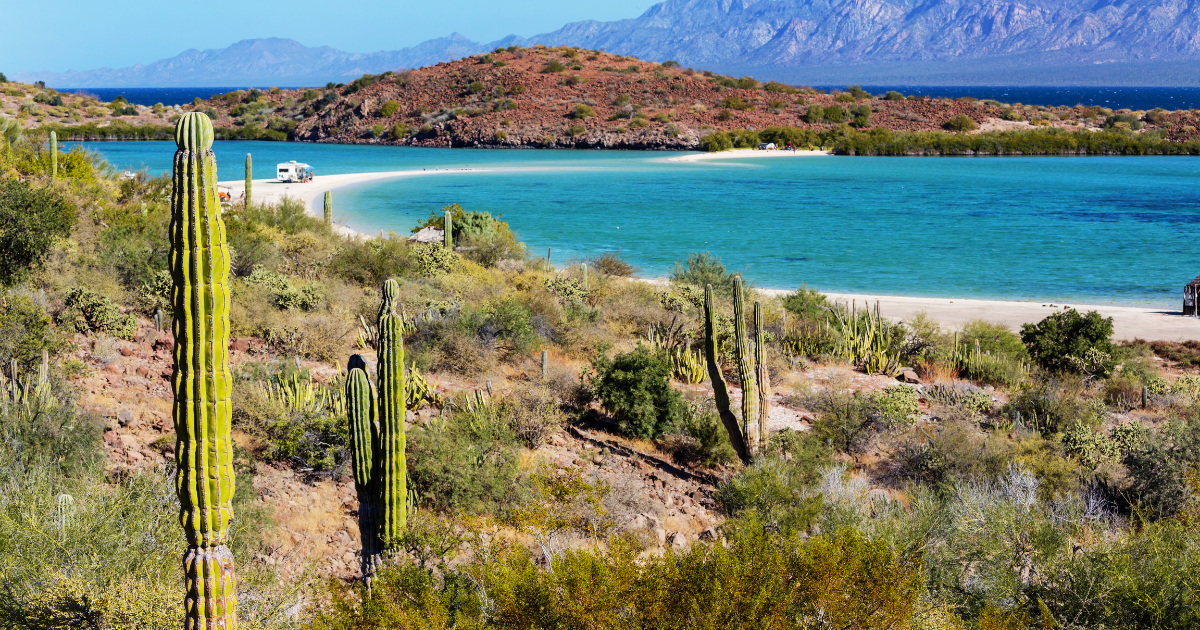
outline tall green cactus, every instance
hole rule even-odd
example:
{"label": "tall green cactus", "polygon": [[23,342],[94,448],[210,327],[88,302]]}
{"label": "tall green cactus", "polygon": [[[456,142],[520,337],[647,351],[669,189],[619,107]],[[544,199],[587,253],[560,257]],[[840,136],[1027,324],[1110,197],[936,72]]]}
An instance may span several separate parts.
{"label": "tall green cactus", "polygon": [[742,431],[748,450],[752,455],[756,453],[759,445],[758,414],[758,397],[755,372],[751,368],[749,355],[750,349],[746,333],[746,320],[744,312],[744,286],[741,276],[733,276],[735,344],[735,358],[739,379],[742,385],[741,409],[742,413]]}
{"label": "tall green cactus", "polygon": [[761,303],[756,301],[754,305],[754,333],[755,373],[757,381],[758,403],[758,433],[761,445],[765,445],[769,434],[769,418],[771,391],[769,373],[766,366],[765,357],[765,342],[764,321]]}
{"label": "tall green cactus", "polygon": [[454,246],[453,235],[453,220],[451,212],[447,210],[444,216],[444,245],[446,249],[453,250]]}
{"label": "tall green cactus", "polygon": [[323,200],[324,202],[323,208],[324,212],[324,222],[327,231],[332,231],[333,215],[333,208],[331,191],[325,191]]}
{"label": "tall green cactus", "polygon": [[369,577],[375,568],[382,546],[379,538],[381,510],[376,457],[379,451],[379,429],[376,421],[376,396],[366,371],[366,363],[360,355],[356,354],[350,357],[345,388],[345,394],[350,431],[353,474],[359,506],[359,525],[362,544],[362,574]]}
{"label": "tall green cactus", "polygon": [[369,580],[383,551],[394,547],[403,532],[407,519],[407,475],[404,426],[406,407],[403,341],[404,324],[402,316],[395,312],[400,288],[394,279],[385,281],[377,325],[378,385],[373,393],[362,356],[355,355],[350,358],[345,389],[350,429],[354,476],[360,506],[359,523],[363,546],[362,570],[364,578]]}
{"label": "tall green cactus", "polygon": [[715,302],[712,285],[706,285],[705,292],[705,354],[708,371],[714,392],[714,396],[719,416],[729,436],[732,446],[739,457],[745,462],[750,462],[750,454],[740,426],[736,417],[731,410],[731,403],[727,385],[720,368],[717,353]]}
{"label": "tall green cactus", "polygon": [[53,180],[57,178],[58,164],[58,159],[57,136],[55,131],[51,131],[49,135],[49,140],[51,159],[51,172]]}
{"label": "tall green cactus", "polygon": [[183,561],[186,576],[185,629],[237,628],[234,559],[226,544],[233,512],[234,480],[231,429],[231,377],[228,358],[230,293],[228,284],[230,259],[215,183],[217,178],[212,123],[204,113],[186,113],[178,120],[174,134],[178,149],[174,156],[172,210],[170,226],[173,324],[174,336],[173,417],[176,430],[177,490],[180,501],[180,520],[189,546]]}
{"label": "tall green cactus", "polygon": [[402,532],[407,518],[407,472],[405,455],[406,439],[404,428],[406,403],[402,320],[395,310],[400,288],[394,279],[385,281],[378,322],[378,419],[380,426],[379,478],[383,511],[379,536],[388,545],[393,544]]}
{"label": "tall green cactus", "polygon": [[251,204],[252,180],[252,162],[251,153],[246,153],[245,170],[245,207],[249,208]]}

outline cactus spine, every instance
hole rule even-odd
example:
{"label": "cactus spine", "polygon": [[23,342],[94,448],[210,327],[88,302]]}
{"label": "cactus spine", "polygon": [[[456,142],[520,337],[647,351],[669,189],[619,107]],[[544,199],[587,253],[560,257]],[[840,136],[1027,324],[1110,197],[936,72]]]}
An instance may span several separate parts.
{"label": "cactus spine", "polygon": [[51,131],[49,135],[49,141],[51,157],[51,170],[52,178],[57,179],[58,163],[58,159],[57,136],[55,131]]}
{"label": "cactus spine", "polygon": [[173,416],[177,439],[175,451],[178,465],[176,483],[180,504],[180,520],[189,546],[183,561],[186,576],[185,629],[237,628],[234,559],[227,543],[235,481],[232,459],[230,388],[231,380],[228,363],[230,293],[228,283],[230,260],[215,184],[217,174],[211,122],[204,113],[186,113],[179,119],[174,133],[178,149],[174,156],[172,210],[170,226],[173,324],[174,335]]}
{"label": "cactus spine", "polygon": [[383,511],[379,535],[386,545],[392,545],[403,531],[407,516],[407,474],[405,453],[406,439],[404,428],[406,403],[402,322],[396,311],[399,288],[395,280],[388,279],[383,286],[383,297],[378,320],[378,418],[380,426],[379,482]]}
{"label": "cactus spine", "polygon": [[714,392],[714,396],[719,416],[730,438],[731,443],[735,451],[744,462],[750,462],[750,454],[737,419],[730,409],[731,405],[728,389],[717,358],[717,346],[715,326],[715,305],[712,285],[706,285],[705,292],[705,354],[708,371]]}
{"label": "cactus spine", "polygon": [[446,211],[444,217],[444,245],[446,249],[453,250],[454,246],[453,237],[453,221],[451,211]]}
{"label": "cactus spine", "polygon": [[372,574],[382,549],[379,537],[381,509],[377,471],[377,455],[379,451],[379,428],[376,422],[376,395],[366,371],[366,364],[360,355],[355,354],[349,359],[345,391],[350,432],[353,473],[359,506],[359,525],[362,544],[362,573],[366,578]]}
{"label": "cactus spine", "polygon": [[758,445],[758,397],[755,372],[751,368],[749,357],[750,348],[746,334],[746,320],[744,312],[744,286],[740,276],[733,276],[734,298],[735,359],[742,388],[742,429],[747,448],[751,454],[757,453]]}
{"label": "cactus spine", "polygon": [[326,191],[324,194],[324,204],[323,208],[324,212],[324,222],[327,231],[332,231],[333,215],[332,195],[330,191]]}
{"label": "cactus spine", "polygon": [[758,433],[760,441],[760,446],[765,446],[768,434],[770,402],[771,394],[769,373],[765,363],[765,345],[764,322],[761,303],[756,301],[754,305],[754,336],[755,358],[755,373],[758,385]]}
{"label": "cactus spine", "polygon": [[249,208],[251,204],[252,180],[252,162],[251,153],[246,153],[245,170],[245,207]]}

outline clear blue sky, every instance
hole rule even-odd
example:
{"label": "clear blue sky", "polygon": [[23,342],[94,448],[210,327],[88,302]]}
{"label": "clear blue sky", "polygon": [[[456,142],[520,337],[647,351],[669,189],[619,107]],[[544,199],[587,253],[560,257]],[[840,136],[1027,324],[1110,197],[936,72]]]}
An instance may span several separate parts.
{"label": "clear blue sky", "polygon": [[518,0],[511,2],[480,0],[424,0],[420,1],[288,0],[266,2],[251,0],[206,0],[198,2],[59,0],[55,2],[16,0],[3,9],[6,26],[0,41],[0,72],[85,70],[103,67],[122,67],[170,57],[188,49],[222,48],[242,39],[269,37],[292,38],[308,46],[327,45],[350,52],[371,52],[401,48],[455,32],[477,41],[491,41],[512,33],[525,37],[554,30],[569,22],[590,19],[605,21],[636,17],[657,2],[653,0],[610,0],[594,3],[576,3],[557,0]]}

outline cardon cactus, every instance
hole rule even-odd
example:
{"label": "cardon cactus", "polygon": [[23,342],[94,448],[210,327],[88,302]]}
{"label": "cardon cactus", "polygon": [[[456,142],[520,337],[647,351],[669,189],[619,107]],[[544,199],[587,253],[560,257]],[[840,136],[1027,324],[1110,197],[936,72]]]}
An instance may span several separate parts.
{"label": "cardon cactus", "polygon": [[765,342],[764,321],[761,303],[756,301],[754,305],[754,333],[755,373],[757,381],[758,405],[758,433],[761,445],[765,445],[768,437],[769,415],[771,394],[769,373],[765,361]]}
{"label": "cardon cactus", "polygon": [[177,439],[175,451],[178,467],[175,481],[180,502],[180,520],[189,546],[183,561],[186,576],[185,629],[237,628],[234,559],[226,544],[233,512],[234,480],[231,431],[231,380],[228,357],[230,292],[228,283],[230,259],[215,183],[217,178],[211,122],[204,113],[186,113],[175,125],[176,150],[173,168],[172,215],[169,228],[171,246],[170,259],[174,337],[173,416]]}
{"label": "cardon cactus", "polygon": [[325,226],[327,231],[332,231],[333,215],[332,195],[330,191],[325,191],[323,200],[324,220]]}
{"label": "cardon cactus", "polygon": [[735,358],[739,378],[742,385],[742,431],[749,453],[754,454],[758,448],[758,397],[755,372],[751,368],[749,355],[750,349],[746,333],[746,320],[744,312],[744,285],[740,276],[734,276],[734,298]]}
{"label": "cardon cactus", "polygon": [[715,304],[712,286],[706,284],[705,293],[705,354],[709,375],[714,391],[714,397],[719,416],[729,436],[731,444],[738,455],[744,462],[750,462],[750,454],[740,426],[736,417],[731,410],[731,404],[727,386],[718,361],[715,319]]}
{"label": "cardon cactus", "polygon": [[49,141],[51,164],[51,172],[52,178],[57,178],[58,162],[58,153],[56,132],[51,131],[49,135]]}
{"label": "cardon cactus", "polygon": [[453,235],[453,221],[451,211],[446,211],[444,217],[444,245],[446,249],[453,250],[454,246]]}
{"label": "cardon cactus", "polygon": [[252,162],[251,153],[246,153],[245,170],[245,205],[248,209],[251,204],[252,180]]}
{"label": "cardon cactus", "polygon": [[345,395],[350,431],[353,474],[359,506],[359,524],[362,543],[362,571],[364,576],[369,576],[372,572],[382,548],[379,538],[381,509],[377,468],[377,455],[379,451],[379,428],[376,422],[376,395],[366,371],[366,364],[360,355],[355,354],[349,360],[347,378],[345,384]]}

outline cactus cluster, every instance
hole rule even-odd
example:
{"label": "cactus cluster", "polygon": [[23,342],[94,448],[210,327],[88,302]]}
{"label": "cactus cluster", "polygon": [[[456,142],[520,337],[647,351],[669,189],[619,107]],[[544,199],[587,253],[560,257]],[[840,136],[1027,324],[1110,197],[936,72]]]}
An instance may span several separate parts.
{"label": "cactus cluster", "polygon": [[234,478],[231,429],[231,377],[228,358],[230,293],[229,278],[230,257],[215,184],[217,178],[212,123],[204,113],[186,113],[175,125],[176,150],[173,168],[172,214],[169,228],[174,344],[173,415],[177,438],[175,453],[178,465],[175,481],[180,501],[180,520],[189,546],[183,560],[186,578],[185,629],[237,628],[234,558],[226,544],[233,513]]}
{"label": "cactus cluster", "polygon": [[332,231],[333,215],[332,195],[330,191],[325,191],[323,200],[324,220],[325,226],[327,231]]}
{"label": "cactus cluster", "polygon": [[362,566],[364,578],[370,577],[382,552],[396,543],[405,528],[408,508],[404,421],[406,408],[402,317],[395,312],[400,288],[394,279],[385,281],[377,325],[378,387],[372,390],[364,359],[357,354],[350,357],[345,389],[350,430],[355,484],[360,506],[359,523],[363,547]]}
{"label": "cactus cluster", "polygon": [[249,208],[251,204],[252,180],[252,162],[251,153],[246,153],[245,170],[245,207]]}
{"label": "cactus cluster", "polygon": [[58,159],[57,136],[55,131],[51,131],[49,135],[49,140],[51,163],[51,172],[52,178],[57,179],[58,163]]}
{"label": "cactus cluster", "polygon": [[[747,462],[754,456],[765,442],[767,437],[770,397],[769,377],[765,364],[765,345],[761,302],[754,303],[754,340],[747,339],[744,311],[744,285],[740,277],[734,276],[734,359],[742,385],[741,417],[740,422],[731,409],[731,401],[717,354],[715,301],[711,284],[705,287],[705,357],[719,415],[730,437],[731,443],[741,459]],[[752,352],[754,359],[752,368],[750,358]]]}

